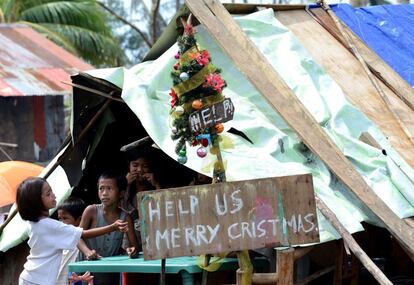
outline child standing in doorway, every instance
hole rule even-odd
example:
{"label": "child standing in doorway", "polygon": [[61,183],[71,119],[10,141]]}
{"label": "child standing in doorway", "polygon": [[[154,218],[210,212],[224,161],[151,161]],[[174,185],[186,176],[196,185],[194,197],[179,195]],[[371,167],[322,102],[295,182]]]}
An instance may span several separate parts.
{"label": "child standing in doorway", "polygon": [[86,230],[54,220],[49,217],[49,210],[56,207],[56,198],[49,184],[45,179],[37,177],[25,179],[18,187],[16,197],[17,208],[22,219],[28,222],[28,229],[29,237],[28,244],[30,248],[30,253],[24,266],[24,269],[19,278],[19,285],[55,285],[61,261],[63,249],[74,250],[81,238],[91,238],[117,230],[122,232],[127,231],[127,223],[120,220],[114,220],[111,224],[104,227],[91,230]]}
{"label": "child standing in doorway", "polygon": [[[129,215],[119,207],[120,200],[124,190],[126,189],[127,183],[125,176],[112,172],[105,172],[98,178],[98,194],[101,204],[90,205],[86,208],[81,220],[80,225],[82,228],[87,229],[104,226],[118,219],[126,221],[130,229],[133,229],[132,221]],[[96,250],[96,253],[103,257],[118,255],[121,253],[123,236],[123,233],[111,233],[103,236],[85,240],[89,248]],[[119,283],[119,274],[103,273],[105,274],[94,274],[94,280],[96,285],[113,285]],[[127,232],[130,247],[126,249],[127,254],[131,257],[135,256],[137,252],[137,242],[133,230]]]}

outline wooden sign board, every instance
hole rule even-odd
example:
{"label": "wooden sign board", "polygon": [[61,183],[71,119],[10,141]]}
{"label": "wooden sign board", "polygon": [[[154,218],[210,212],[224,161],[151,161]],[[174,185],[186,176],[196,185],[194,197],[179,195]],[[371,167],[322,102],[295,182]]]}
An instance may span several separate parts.
{"label": "wooden sign board", "polygon": [[138,194],[138,207],[141,220],[141,235],[143,243],[144,259],[159,259],[168,257],[189,256],[260,248],[281,245],[312,243],[319,241],[319,236],[312,180],[312,175],[302,175],[223,183],[142,192]]}
{"label": "wooden sign board", "polygon": [[189,119],[189,124],[192,131],[195,132],[211,127],[219,123],[223,123],[233,119],[234,111],[234,106],[231,101],[230,98],[226,98],[221,102],[202,108],[199,110],[190,114]]}

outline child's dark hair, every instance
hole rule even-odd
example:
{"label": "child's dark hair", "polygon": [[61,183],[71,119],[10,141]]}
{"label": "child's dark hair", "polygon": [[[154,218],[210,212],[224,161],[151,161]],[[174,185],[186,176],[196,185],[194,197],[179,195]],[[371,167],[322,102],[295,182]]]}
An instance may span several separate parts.
{"label": "child's dark hair", "polygon": [[99,180],[104,179],[111,179],[115,180],[117,186],[120,192],[126,190],[128,184],[127,183],[126,177],[120,173],[115,171],[105,171],[99,176],[98,181],[98,188],[99,186]]}
{"label": "child's dark hair", "polygon": [[57,210],[63,210],[68,213],[76,220],[80,217],[81,217],[87,205],[85,203],[82,199],[75,197],[68,197],[62,204],[58,206]]}
{"label": "child's dark hair", "polygon": [[34,222],[38,222],[40,218],[43,214],[45,210],[42,199],[42,189],[44,185],[47,181],[43,178],[37,177],[29,177],[20,183],[17,189],[16,200],[17,208],[22,219]]}

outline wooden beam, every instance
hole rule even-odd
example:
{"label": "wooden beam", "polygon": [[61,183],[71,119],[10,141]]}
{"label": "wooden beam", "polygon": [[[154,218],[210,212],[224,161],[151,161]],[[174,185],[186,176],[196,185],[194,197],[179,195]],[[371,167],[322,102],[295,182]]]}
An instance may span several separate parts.
{"label": "wooden beam", "polygon": [[380,284],[389,285],[393,284],[362,249],[351,235],[340,222],[334,213],[326,206],[322,200],[315,196],[316,202],[318,207],[321,212],[342,237],[344,241],[349,247],[354,254],[378,282]]}
{"label": "wooden beam", "polygon": [[257,89],[293,130],[301,137],[304,142],[330,169],[373,213],[401,243],[414,253],[414,240],[413,229],[396,215],[389,208],[370,188],[361,176],[319,125],[310,113],[303,105],[296,96],[253,43],[236,23],[220,2],[216,0],[186,0],[186,4],[190,10],[216,41],[222,49],[233,61],[238,68]]}
{"label": "wooden beam", "polygon": [[309,283],[322,276],[335,270],[335,266],[331,266],[326,268],[325,268],[318,271],[297,282],[295,282],[295,285],[304,285]]}
{"label": "wooden beam", "polygon": [[277,284],[278,276],[278,274],[276,273],[254,273],[252,279],[252,283],[255,284]]}

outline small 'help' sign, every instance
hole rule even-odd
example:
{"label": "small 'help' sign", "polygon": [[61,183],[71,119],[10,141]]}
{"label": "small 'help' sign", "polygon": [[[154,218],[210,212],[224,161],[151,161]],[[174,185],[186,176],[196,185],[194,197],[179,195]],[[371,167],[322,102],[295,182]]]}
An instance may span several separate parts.
{"label": "small 'help' sign", "polygon": [[310,243],[319,241],[315,202],[311,175],[299,175],[234,182],[142,192],[138,194],[139,209],[141,220],[141,234],[145,259],[159,259],[168,257],[185,256],[260,248],[270,246]]}
{"label": "small 'help' sign", "polygon": [[192,132],[196,132],[213,126],[219,123],[223,123],[233,119],[234,111],[234,107],[230,99],[226,97],[223,101],[201,109],[197,111],[190,114],[189,118],[189,122]]}

